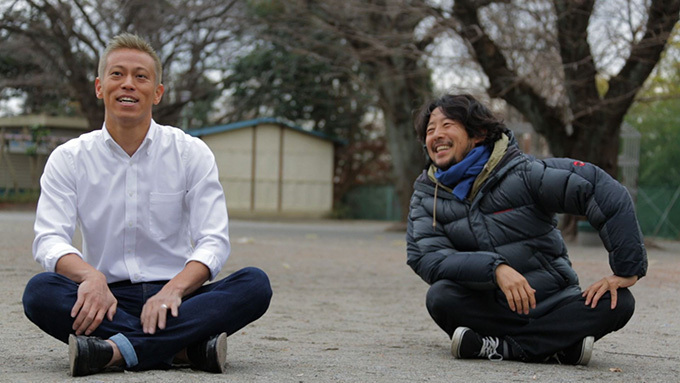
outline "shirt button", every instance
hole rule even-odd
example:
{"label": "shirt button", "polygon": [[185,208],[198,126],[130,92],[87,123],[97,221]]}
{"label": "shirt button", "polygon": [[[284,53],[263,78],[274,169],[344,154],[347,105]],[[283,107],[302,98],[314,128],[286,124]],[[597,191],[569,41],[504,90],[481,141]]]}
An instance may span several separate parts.
{"label": "shirt button", "polygon": [[131,227],[133,226],[133,222],[131,220],[129,223],[128,221],[128,226]]}
{"label": "shirt button", "polygon": [[128,194],[130,194],[128,195],[132,197],[134,194],[133,190],[132,192],[131,190]]}
{"label": "shirt button", "polygon": [[141,275],[140,274],[136,274],[135,273],[134,278],[137,280],[141,279]]}

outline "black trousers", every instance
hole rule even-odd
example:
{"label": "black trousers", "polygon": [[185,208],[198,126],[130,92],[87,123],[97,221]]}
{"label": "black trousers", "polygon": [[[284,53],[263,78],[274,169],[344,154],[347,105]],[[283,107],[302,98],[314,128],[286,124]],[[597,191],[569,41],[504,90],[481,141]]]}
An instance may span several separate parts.
{"label": "black trousers", "polygon": [[585,298],[578,295],[564,300],[540,317],[518,314],[510,310],[506,303],[501,304],[497,299],[495,290],[487,291],[472,290],[448,280],[440,280],[433,284],[427,293],[426,304],[428,311],[437,324],[451,337],[458,326],[468,327],[481,335],[500,337],[507,341],[512,348],[513,354],[517,359],[527,362],[539,362],[576,343],[588,336],[594,336],[596,341],[608,333],[621,329],[628,321],[634,312],[635,300],[628,289],[619,289],[616,309],[610,309],[611,298],[608,292],[600,299],[595,309],[585,305]]}

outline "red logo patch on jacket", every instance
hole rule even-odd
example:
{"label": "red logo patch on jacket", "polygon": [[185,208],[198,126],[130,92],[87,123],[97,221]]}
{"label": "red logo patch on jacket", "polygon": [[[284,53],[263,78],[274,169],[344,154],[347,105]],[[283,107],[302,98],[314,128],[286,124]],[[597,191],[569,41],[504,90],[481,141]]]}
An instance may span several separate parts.
{"label": "red logo patch on jacket", "polygon": [[581,167],[585,166],[585,163],[581,161],[575,161],[574,160],[573,165],[577,167]]}

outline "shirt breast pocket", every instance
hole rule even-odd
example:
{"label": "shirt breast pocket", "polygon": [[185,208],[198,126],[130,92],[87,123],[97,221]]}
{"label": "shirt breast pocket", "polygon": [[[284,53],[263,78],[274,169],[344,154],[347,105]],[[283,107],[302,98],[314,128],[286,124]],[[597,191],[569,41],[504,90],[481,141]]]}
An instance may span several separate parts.
{"label": "shirt breast pocket", "polygon": [[156,238],[168,238],[176,235],[182,226],[183,210],[183,203],[185,191],[173,193],[160,193],[154,192],[150,193],[150,199],[149,210],[150,220],[149,225],[152,236]]}

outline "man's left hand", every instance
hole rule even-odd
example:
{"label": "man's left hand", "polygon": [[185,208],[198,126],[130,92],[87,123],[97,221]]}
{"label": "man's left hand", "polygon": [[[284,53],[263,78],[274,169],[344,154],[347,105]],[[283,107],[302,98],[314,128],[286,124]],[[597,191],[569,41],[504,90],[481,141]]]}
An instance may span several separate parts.
{"label": "man's left hand", "polygon": [[600,298],[609,290],[611,297],[611,309],[615,308],[617,304],[617,290],[620,288],[625,288],[633,286],[637,282],[638,278],[637,276],[623,277],[612,275],[603,278],[589,286],[581,295],[586,298],[585,304],[591,306],[591,308],[596,308]]}
{"label": "man's left hand", "polygon": [[179,316],[179,308],[182,303],[182,298],[193,292],[203,284],[210,276],[210,271],[207,266],[197,261],[190,261],[185,265],[184,269],[173,278],[155,295],[148,299],[143,307],[141,317],[141,323],[145,334],[154,334],[157,329],[163,330],[166,326],[167,315],[168,309],[173,317]]}
{"label": "man's left hand", "polygon": [[162,330],[166,327],[167,314],[169,310],[173,317],[177,317],[179,314],[179,307],[182,302],[182,298],[180,292],[172,291],[164,287],[155,295],[147,300],[143,307],[141,315],[141,323],[145,334],[154,334],[157,328]]}

